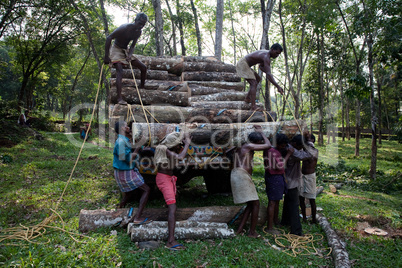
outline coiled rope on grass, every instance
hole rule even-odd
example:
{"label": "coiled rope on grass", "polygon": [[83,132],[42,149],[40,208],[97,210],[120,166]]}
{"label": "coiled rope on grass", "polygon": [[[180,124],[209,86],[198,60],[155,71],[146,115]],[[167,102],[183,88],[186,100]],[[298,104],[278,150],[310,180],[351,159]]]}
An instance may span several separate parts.
{"label": "coiled rope on grass", "polygon": [[[316,242],[323,241],[324,236],[318,233],[315,238],[315,236],[311,234],[307,234],[300,236],[292,234],[288,234],[281,230],[281,234],[277,235],[270,234],[266,230],[265,226],[262,231],[266,234],[274,235],[274,240],[276,244],[281,250],[284,253],[290,256],[295,257],[299,255],[311,255],[324,256],[328,256],[332,253],[332,249],[333,248],[329,247],[329,253],[325,255],[321,254],[314,244]],[[265,241],[272,247],[271,243],[267,240]]]}

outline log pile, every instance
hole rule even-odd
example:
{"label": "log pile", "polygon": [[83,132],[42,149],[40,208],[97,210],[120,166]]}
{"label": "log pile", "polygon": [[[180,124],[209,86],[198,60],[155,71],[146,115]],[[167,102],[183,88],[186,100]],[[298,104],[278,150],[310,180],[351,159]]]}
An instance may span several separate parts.
{"label": "log pile", "polygon": [[[273,121],[276,117],[275,113],[268,113],[250,111],[251,105],[244,102],[245,97],[244,84],[236,73],[236,69],[234,65],[221,62],[214,57],[195,57],[189,56],[167,57],[155,57],[136,55],[147,67],[147,78],[144,88],[140,89],[140,72],[137,68],[132,70],[127,65],[123,71],[122,90],[122,97],[130,106],[117,105],[116,70],[111,68],[110,91],[110,101],[112,105],[111,117],[126,117],[128,107],[132,110],[136,122],[146,122],[145,116],[151,121],[162,123],[182,123],[186,122],[207,123],[217,123],[260,122]],[[146,116],[140,106],[141,102],[147,110]],[[263,109],[263,104],[257,103],[258,107]]]}

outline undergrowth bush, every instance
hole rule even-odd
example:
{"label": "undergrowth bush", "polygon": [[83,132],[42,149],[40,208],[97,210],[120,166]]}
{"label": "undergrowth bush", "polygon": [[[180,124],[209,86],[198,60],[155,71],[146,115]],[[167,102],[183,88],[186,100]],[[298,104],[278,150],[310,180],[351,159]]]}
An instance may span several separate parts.
{"label": "undergrowth bush", "polygon": [[402,191],[402,182],[400,179],[401,175],[401,171],[392,170],[388,173],[381,171],[377,171],[377,175],[375,179],[371,179],[367,171],[354,167],[347,166],[344,160],[340,160],[337,165],[332,165],[321,162],[318,163],[316,171],[317,173],[317,180],[322,182],[324,180],[335,183],[345,183],[352,187],[359,189],[368,191],[381,192],[389,194],[395,192]]}

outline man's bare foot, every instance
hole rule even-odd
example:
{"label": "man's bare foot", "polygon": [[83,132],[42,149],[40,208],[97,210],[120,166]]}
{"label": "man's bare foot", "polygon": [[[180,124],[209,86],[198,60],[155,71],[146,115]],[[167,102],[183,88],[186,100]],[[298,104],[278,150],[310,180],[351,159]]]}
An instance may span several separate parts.
{"label": "man's bare foot", "polygon": [[275,229],[267,229],[267,231],[266,232],[273,235],[280,235],[281,234],[280,231],[279,231]]}
{"label": "man's bare foot", "polygon": [[127,102],[122,99],[121,98],[118,102],[118,104],[123,105],[127,105]]}
{"label": "man's bare foot", "polygon": [[260,235],[259,234],[255,232],[251,233],[249,232],[247,236],[253,238],[258,238],[262,236]]}

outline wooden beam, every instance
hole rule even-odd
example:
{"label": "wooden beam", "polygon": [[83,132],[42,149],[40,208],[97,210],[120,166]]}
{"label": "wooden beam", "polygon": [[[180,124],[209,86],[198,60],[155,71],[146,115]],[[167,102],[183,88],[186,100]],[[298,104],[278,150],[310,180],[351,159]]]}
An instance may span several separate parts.
{"label": "wooden beam", "polygon": [[[225,147],[238,146],[246,142],[247,142],[249,133],[254,132],[254,127],[255,123],[211,124],[207,123],[192,123],[170,124],[153,124],[139,123],[135,123],[132,125],[133,139],[137,145],[148,145],[152,147],[157,146],[164,137],[178,128],[182,131],[191,133],[192,139],[191,145],[197,146],[210,145],[217,147]],[[292,121],[270,122],[257,124],[262,127],[262,130],[267,137],[274,135],[279,132],[283,133],[291,138],[295,135],[303,132],[306,128],[306,124],[301,119],[297,122],[293,120]],[[149,133],[149,128],[151,131],[151,135]],[[152,140],[148,139],[152,136]],[[301,129],[300,132],[299,125]]]}

